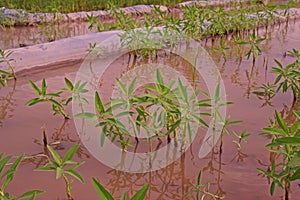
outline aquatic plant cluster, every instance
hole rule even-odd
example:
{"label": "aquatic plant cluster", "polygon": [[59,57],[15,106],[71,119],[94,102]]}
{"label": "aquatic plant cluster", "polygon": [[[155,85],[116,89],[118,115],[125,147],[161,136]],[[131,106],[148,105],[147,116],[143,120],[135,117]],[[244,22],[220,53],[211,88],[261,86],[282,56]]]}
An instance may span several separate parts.
{"label": "aquatic plant cluster", "polygon": [[242,2],[238,3],[233,1],[228,7],[221,6],[217,8],[212,6],[208,6],[204,8],[200,5],[195,5],[183,6],[182,9],[176,12],[167,12],[161,9],[157,5],[152,13],[146,13],[136,21],[136,17],[129,15],[114,4],[110,2],[108,8],[111,13],[111,15],[115,20],[111,21],[108,23],[93,16],[89,16],[87,21],[91,24],[90,29],[95,28],[99,31],[112,30],[118,29],[125,30],[129,30],[141,27],[158,27],[163,26],[178,32],[184,31],[189,36],[195,39],[202,39],[206,37],[223,36],[233,33],[241,35],[254,27],[266,26],[266,28],[272,24],[286,20],[296,14],[291,7],[294,4],[285,4],[285,9],[279,9],[275,6],[270,6],[263,4],[251,3],[248,5]]}
{"label": "aquatic plant cluster", "polygon": [[[127,44],[134,44],[133,41],[139,37],[137,32],[133,34],[132,30],[139,28],[145,28],[150,32],[155,27],[164,27],[179,34],[183,33],[192,38],[201,41],[205,40],[206,42],[210,39],[213,47],[216,39],[221,38],[219,46],[214,49],[222,53],[223,56],[226,60],[226,50],[228,49],[224,44],[224,39],[233,40],[237,45],[239,50],[243,45],[248,49],[246,53],[247,58],[252,57],[253,65],[256,58],[263,53],[259,46],[266,38],[258,35],[267,35],[269,28],[276,24],[286,22],[295,15],[297,11],[291,9],[292,3],[286,4],[279,9],[275,6],[271,6],[257,3],[251,3],[250,6],[244,3],[232,2],[228,8],[221,6],[217,8],[208,6],[207,8],[197,5],[182,6],[182,11],[169,13],[161,10],[159,6],[155,7],[154,11],[150,13],[146,13],[142,16],[137,18],[133,15],[129,15],[123,11],[118,9],[115,4],[110,3],[109,9],[114,20],[107,22],[100,20],[92,15],[88,15],[86,22],[90,23],[89,29],[93,30],[95,29],[100,32],[110,30],[123,30],[126,32],[122,35],[126,40]],[[259,29],[265,26],[265,34],[259,34]],[[238,51],[238,57],[245,56]],[[143,54],[147,52],[139,52]]]}
{"label": "aquatic plant cluster", "polygon": [[[54,114],[60,114],[67,120],[70,116],[66,111],[66,107],[73,101],[77,102],[82,109],[82,113],[76,114],[77,118],[89,119],[103,129],[99,143],[102,145],[106,139],[119,144],[122,151],[133,145],[132,137],[120,118],[125,118],[135,129],[135,134],[139,134],[142,128],[148,133],[155,133],[153,137],[148,137],[149,151],[153,151],[152,144],[153,140],[176,141],[186,137],[177,137],[178,130],[185,130],[184,134],[190,137],[193,134],[190,123],[196,123],[198,127],[209,127],[205,118],[220,117],[219,113],[215,112],[209,113],[199,111],[199,107],[209,110],[212,108],[211,102],[217,105],[220,98],[219,85],[216,86],[214,96],[210,96],[199,89],[192,96],[188,96],[187,87],[180,79],[169,82],[163,79],[161,73],[157,70],[155,83],[144,88],[146,92],[141,95],[134,92],[136,80],[127,85],[117,79],[116,83],[122,94],[119,98],[112,98],[107,102],[103,102],[98,92],[94,93],[95,113],[85,112],[83,105],[90,102],[81,96],[87,92],[86,83],[78,82],[73,84],[69,79],[65,78],[66,87],[56,92],[48,92],[48,86],[44,78],[40,87],[32,81],[28,81],[32,88],[38,96],[27,101],[28,106],[46,102],[50,104]],[[199,6],[191,6],[183,7],[181,13],[166,13],[156,7],[153,13],[143,15],[138,20],[117,9],[117,5],[110,3],[111,14],[115,21],[108,23],[102,22],[92,16],[88,16],[91,29],[95,28],[99,31],[117,29],[121,29],[125,31],[120,37],[126,45],[135,43],[129,42],[137,38],[146,39],[142,37],[136,37],[137,31],[131,31],[135,28],[143,27],[151,32],[152,27],[165,27],[179,33],[183,32],[198,41],[211,42],[212,50],[221,54],[225,63],[227,58],[227,41],[233,41],[238,52],[236,57],[241,59],[245,56],[248,59],[252,58],[253,66],[263,51],[260,46],[267,39],[269,28],[275,24],[287,23],[294,14],[287,4],[286,9],[281,10],[262,4],[254,4],[250,6],[232,2],[230,9],[224,7],[203,9]],[[267,150],[276,154],[271,161],[271,166],[267,169],[258,168],[258,172],[272,180],[269,193],[273,196],[276,185],[284,190],[286,200],[290,199],[291,184],[300,179],[300,169],[299,165],[300,157],[300,113],[297,109],[292,111],[293,121],[287,121],[279,111],[275,111],[274,118],[268,127],[263,128],[263,134],[269,136],[271,142],[266,145]],[[300,99],[300,54],[298,49],[292,49],[286,53],[293,57],[295,61],[285,66],[276,59],[272,71],[276,76],[274,83],[266,83],[262,85],[254,92],[258,97],[269,100],[281,92],[293,94],[293,104]],[[73,199],[71,183],[73,178],[83,183],[83,179],[76,168],[85,163],[71,160],[79,147],[78,144],[70,148],[64,156],[60,156],[47,141],[47,137],[44,133],[43,140],[48,153],[46,166],[36,169],[40,171],[54,171],[57,179],[63,178],[65,185],[65,192],[68,199]],[[17,197],[7,191],[7,187],[13,179],[18,167],[24,158],[24,154],[20,156],[11,163],[12,156],[6,156],[0,153],[0,198],[4,200],[13,199],[33,199],[44,191],[38,190],[29,191]],[[245,129],[240,133],[230,129],[230,125],[243,122],[229,118],[222,119],[221,140],[219,146],[219,154],[222,154],[223,135],[227,133],[237,138],[233,141],[239,153],[243,143],[250,135]],[[0,86],[4,87],[17,80],[10,58],[12,52],[0,50],[0,61],[6,68],[0,70]],[[201,179],[202,173],[200,169],[196,185],[192,185],[194,189],[184,195],[186,196],[195,192],[197,200],[208,196],[214,199],[221,199],[225,197],[209,192],[209,182],[202,184]],[[156,48],[150,49],[137,48],[132,45],[132,54],[135,60],[140,59],[158,59],[159,52]],[[100,199],[114,199],[95,177],[91,179]],[[148,190],[151,185],[147,184],[132,196],[131,200],[139,200],[144,199]],[[150,112],[151,109],[155,109],[155,105],[163,106],[163,111]],[[73,10],[82,10],[82,6],[71,5]],[[197,107],[194,111],[188,113],[185,108]],[[199,93],[205,94],[206,98],[198,100]],[[227,106],[233,102],[223,102],[218,106]],[[120,200],[126,200],[127,194],[123,193]],[[59,2],[52,1],[59,7],[63,1]],[[176,46],[178,44],[175,40],[169,44]],[[90,48],[97,48],[92,43]],[[248,51],[242,50],[245,45]],[[122,110],[117,114],[113,111]],[[136,143],[140,140],[135,137]],[[183,128],[181,122],[185,122]],[[182,141],[182,145],[188,141]],[[150,40],[146,42],[154,42]]]}

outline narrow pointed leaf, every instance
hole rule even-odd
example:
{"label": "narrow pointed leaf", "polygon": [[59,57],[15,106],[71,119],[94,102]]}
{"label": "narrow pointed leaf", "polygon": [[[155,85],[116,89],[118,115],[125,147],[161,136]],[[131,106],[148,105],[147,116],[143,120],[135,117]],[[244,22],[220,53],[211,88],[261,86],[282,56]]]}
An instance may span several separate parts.
{"label": "narrow pointed leaf", "polygon": [[63,163],[69,160],[72,160],[73,157],[80,145],[78,144],[76,144],[76,145],[70,148],[65,155],[63,161]]}
{"label": "narrow pointed leaf", "polygon": [[14,172],[15,172],[17,168],[22,160],[23,156],[22,155],[18,157],[13,163],[10,167],[7,172],[11,171]]}
{"label": "narrow pointed leaf", "polygon": [[45,79],[43,79],[42,82],[42,86],[41,95],[44,95],[42,96],[46,95],[46,90],[47,88]]}
{"label": "narrow pointed leaf", "polygon": [[35,171],[54,171],[57,169],[54,167],[43,167],[35,169]]}
{"label": "narrow pointed leaf", "polygon": [[[72,163],[73,165],[67,170],[73,170],[85,163],[84,161],[82,162],[78,162]],[[69,165],[70,160],[69,162],[67,162]]]}
{"label": "narrow pointed leaf", "polygon": [[76,118],[92,118],[97,117],[97,115],[93,113],[86,112],[84,113],[80,113],[75,115]]}
{"label": "narrow pointed leaf", "polygon": [[34,99],[29,99],[31,100],[27,101],[25,105],[31,106],[41,102],[45,102],[45,100],[38,98],[32,98]]}
{"label": "narrow pointed leaf", "polygon": [[126,193],[124,192],[121,197],[120,200],[126,200]]}
{"label": "narrow pointed leaf", "polygon": [[116,79],[118,86],[121,90],[122,92],[125,96],[128,96],[127,91],[125,86],[120,80]]}
{"label": "narrow pointed leaf", "polygon": [[104,112],[104,107],[102,102],[99,96],[98,92],[96,92],[95,95],[95,105],[96,109],[99,114],[103,114]]}
{"label": "narrow pointed leaf", "polygon": [[66,173],[72,176],[78,180],[82,183],[84,183],[84,181],[81,175],[77,172],[73,170],[65,170],[65,174]]}
{"label": "narrow pointed leaf", "polygon": [[71,91],[73,91],[74,86],[73,85],[71,81],[67,78],[64,79],[67,86],[70,90]]}
{"label": "narrow pointed leaf", "polygon": [[[287,137],[283,138],[279,138],[275,139],[275,142],[280,145],[287,145],[300,146],[300,137]],[[271,144],[270,146],[272,146]],[[277,144],[276,146],[278,146]]]}
{"label": "narrow pointed leaf", "polygon": [[62,175],[64,171],[61,167],[57,167],[56,170],[56,179],[59,179]]}
{"label": "narrow pointed leaf", "polygon": [[284,130],[287,135],[288,135],[288,128],[285,122],[278,112],[277,110],[276,112],[276,119],[280,127]]}
{"label": "narrow pointed leaf", "polygon": [[128,96],[131,96],[135,88],[136,76],[129,86],[128,91]]}
{"label": "narrow pointed leaf", "polygon": [[47,147],[51,154],[57,164],[61,164],[62,161],[59,155],[51,146],[47,145]]}
{"label": "narrow pointed leaf", "polygon": [[40,89],[37,87],[33,81],[29,80],[29,82],[34,91],[40,96],[42,94]]}
{"label": "narrow pointed leaf", "polygon": [[26,199],[30,198],[39,194],[43,193],[43,191],[39,190],[32,190],[30,191],[29,191],[23,194],[17,198],[17,200]]}
{"label": "narrow pointed leaf", "polygon": [[186,89],[183,85],[180,78],[178,78],[178,87],[180,94],[180,95],[182,98],[185,104],[188,100],[187,97],[187,93]]}
{"label": "narrow pointed leaf", "polygon": [[60,104],[60,103],[53,99],[49,99],[48,101],[52,103],[52,105],[62,108],[64,107]]}
{"label": "narrow pointed leaf", "polygon": [[11,155],[9,156],[8,156],[4,158],[0,161],[0,174],[7,163],[12,157]]}
{"label": "narrow pointed leaf", "polygon": [[300,179],[300,168],[298,168],[293,175],[292,174],[291,181],[293,181],[299,179]]}
{"label": "narrow pointed leaf", "polygon": [[157,68],[156,74],[157,82],[161,87],[162,85],[163,87],[164,83],[163,79],[159,70]]}
{"label": "narrow pointed leaf", "polygon": [[107,129],[107,125],[105,125],[102,130],[102,132],[100,138],[100,143],[101,147],[103,147],[105,140]]}
{"label": "narrow pointed leaf", "polygon": [[149,184],[148,184],[144,186],[143,187],[143,188],[138,191],[131,199],[132,200],[144,200],[146,195],[149,188]]}
{"label": "narrow pointed leaf", "polygon": [[197,182],[198,187],[201,183],[201,179],[202,171],[200,170],[198,174],[197,181]]}
{"label": "narrow pointed leaf", "polygon": [[275,183],[274,180],[271,184],[270,189],[270,194],[273,196],[275,188]]}
{"label": "narrow pointed leaf", "polygon": [[101,200],[114,200],[110,193],[94,178],[92,178],[92,182],[97,192],[100,199]]}

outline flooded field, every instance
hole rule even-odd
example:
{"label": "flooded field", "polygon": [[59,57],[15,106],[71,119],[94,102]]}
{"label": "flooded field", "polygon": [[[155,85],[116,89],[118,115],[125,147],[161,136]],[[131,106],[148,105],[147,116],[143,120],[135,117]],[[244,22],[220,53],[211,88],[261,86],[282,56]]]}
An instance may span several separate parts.
{"label": "flooded field", "polygon": [[[148,182],[151,186],[145,199],[156,199],[163,200],[196,199],[195,193],[187,194],[197,182],[197,175],[202,169],[202,183],[210,182],[209,191],[228,200],[283,199],[283,192],[276,188],[273,196],[269,196],[270,181],[258,172],[257,168],[267,169],[271,167],[272,154],[266,150],[265,145],[270,142],[269,138],[260,135],[263,128],[268,126],[269,119],[274,117],[274,110],[278,109],[286,119],[290,114],[292,110],[300,110],[300,102],[293,103],[292,93],[279,94],[268,102],[252,93],[263,83],[274,81],[275,75],[270,73],[275,64],[273,60],[276,59],[285,64],[291,63],[295,59],[290,56],[285,56],[285,52],[300,47],[300,20],[270,27],[268,33],[272,37],[261,44],[263,54],[257,58],[254,64],[244,57],[240,63],[237,55],[237,50],[232,48],[228,51],[230,56],[226,59],[219,53],[213,50],[211,40],[201,42],[217,64],[225,85],[228,101],[233,101],[233,105],[227,107],[227,114],[235,120],[242,120],[242,123],[229,127],[239,132],[245,128],[252,134],[242,146],[241,151],[237,151],[236,145],[232,141],[234,137],[225,134],[222,155],[217,147],[207,156],[203,159],[199,159],[198,154],[203,137],[200,130],[190,147],[177,161],[163,169],[152,172],[132,174],[109,168],[94,158],[82,144],[74,159],[86,163],[77,169],[86,182],[82,184],[75,180],[72,186],[72,192],[75,199],[97,199],[97,194],[92,185],[91,178],[96,177],[115,197],[120,198],[124,191],[129,191],[130,196]],[[9,82],[9,87],[0,88],[0,152],[15,155],[25,154],[26,158],[17,172],[13,183],[6,189],[18,195],[29,189],[40,189],[46,191],[36,199],[64,199],[65,193],[63,180],[55,181],[55,173],[47,173],[33,170],[44,165],[48,162],[45,155],[49,155],[43,144],[43,130],[47,132],[49,144],[57,141],[61,143],[52,145],[62,156],[71,147],[80,142],[73,119],[65,120],[60,116],[53,116],[50,105],[46,104],[38,104],[32,107],[26,106],[26,102],[36,95],[28,83],[30,79],[39,85],[45,76],[49,90],[57,91],[64,86],[64,76],[74,81],[81,62],[71,66],[65,66],[58,70],[49,70],[44,73],[25,75],[20,74],[14,86],[13,81]],[[110,97],[112,89],[116,84],[114,79],[119,78],[128,70],[143,63],[139,61],[128,60],[130,56],[126,55],[121,57],[110,66],[105,73],[103,84],[99,84],[98,90],[107,101]],[[172,67],[191,80],[192,69],[187,62],[175,55],[169,54],[160,56],[156,59],[147,61],[164,64]],[[11,39],[6,39],[7,45],[15,47],[23,41],[22,36]],[[300,195],[299,187],[295,184],[291,189],[291,199],[296,200]],[[137,147],[137,151],[144,151],[145,147],[141,144],[134,143]],[[71,113],[71,105],[66,112]],[[229,41],[227,46],[234,47]],[[264,29],[258,33],[264,34]],[[163,140],[162,146],[167,143]]]}
{"label": "flooded field", "polygon": [[43,24],[32,27],[8,27],[0,28],[0,45],[1,49],[10,49],[29,46],[36,44],[44,43],[69,37],[72,37],[87,34],[92,32],[88,28],[88,23],[66,23],[62,24],[44,25]]}

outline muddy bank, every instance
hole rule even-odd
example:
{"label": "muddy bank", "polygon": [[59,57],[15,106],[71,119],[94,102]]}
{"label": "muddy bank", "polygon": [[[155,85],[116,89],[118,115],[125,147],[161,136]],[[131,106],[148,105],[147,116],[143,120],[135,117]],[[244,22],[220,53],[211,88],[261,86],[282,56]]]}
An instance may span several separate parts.
{"label": "muddy bank", "polygon": [[38,72],[44,71],[50,68],[53,69],[62,67],[65,65],[69,65],[74,62],[77,62],[81,60],[86,56],[89,51],[89,45],[94,43],[98,44],[113,34],[120,32],[121,31],[112,31],[108,32],[103,32],[97,33],[74,37],[64,39],[48,43],[40,44],[35,45],[22,48],[12,49],[13,53],[10,58],[13,59],[12,64],[14,67],[17,75],[25,75],[29,73]]}

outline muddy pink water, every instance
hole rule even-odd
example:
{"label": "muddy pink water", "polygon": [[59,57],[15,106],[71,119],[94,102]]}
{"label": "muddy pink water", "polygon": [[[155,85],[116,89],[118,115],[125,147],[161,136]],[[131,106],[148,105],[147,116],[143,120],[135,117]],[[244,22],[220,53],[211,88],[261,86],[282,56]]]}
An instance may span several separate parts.
{"label": "muddy pink water", "polygon": [[87,34],[92,32],[88,29],[89,23],[64,23],[66,24],[52,25],[46,26],[24,27],[14,27],[0,28],[0,49],[9,49],[14,48],[47,42],[75,36]]}
{"label": "muddy pink water", "polygon": [[[300,49],[300,21],[290,23],[288,28],[275,26],[271,32],[272,39],[264,43],[263,48],[264,53],[252,67],[252,60],[244,59],[239,67],[234,56],[223,65],[223,59],[218,61],[219,56],[213,53],[220,70],[225,84],[228,100],[234,102],[233,106],[228,107],[228,113],[234,119],[244,122],[231,128],[239,132],[245,127],[252,134],[247,143],[242,144],[242,153],[238,154],[236,147],[232,141],[234,137],[226,135],[221,158],[217,153],[218,149],[212,154],[203,159],[198,159],[198,154],[202,136],[198,136],[184,155],[174,163],[163,169],[151,173],[137,174],[127,173],[111,169],[92,157],[85,147],[81,146],[74,159],[78,161],[85,161],[84,165],[78,168],[79,173],[83,176],[85,183],[81,185],[76,179],[72,185],[74,199],[98,199],[96,192],[91,183],[91,178],[96,177],[118,199],[124,191],[128,191],[130,196],[145,184],[150,182],[151,186],[146,199],[159,199],[163,200],[176,199],[196,199],[195,193],[184,195],[193,188],[191,184],[196,184],[198,172],[202,169],[202,183],[210,182],[209,192],[216,194],[229,200],[282,199],[283,192],[277,188],[272,198],[269,193],[269,184],[267,178],[260,176],[256,168],[266,169],[270,164],[270,154],[264,147],[270,140],[259,135],[262,128],[268,126],[268,119],[273,117],[275,108],[283,112],[286,116],[292,104],[292,99],[290,94],[279,95],[272,99],[272,106],[262,106],[265,102],[252,93],[254,89],[262,83],[274,81],[274,75],[269,73],[274,63],[272,59],[276,58],[286,64],[293,61],[292,57],[282,57],[283,53],[294,48]],[[0,152],[15,155],[25,154],[28,158],[20,166],[13,182],[7,189],[11,194],[18,195],[30,189],[38,189],[46,191],[36,199],[66,199],[63,180],[55,180],[55,173],[39,172],[33,170],[46,164],[45,153],[42,143],[42,131],[44,126],[47,132],[49,142],[61,141],[59,145],[53,145],[62,156],[73,145],[80,142],[72,119],[65,122],[60,116],[53,116],[49,105],[42,104],[29,107],[24,105],[27,100],[36,96],[28,84],[29,79],[35,81],[40,85],[42,77],[46,77],[49,90],[54,91],[63,87],[65,76],[74,81],[80,62],[76,65],[66,67],[53,71],[49,70],[44,73],[28,75],[19,77],[15,90],[11,87],[0,89]],[[118,59],[117,65],[109,68],[105,80],[110,81],[100,88],[102,94],[109,98],[114,79],[120,71],[125,70],[128,57]],[[176,67],[187,77],[190,72],[186,63],[181,61],[178,57],[174,56],[170,58],[161,58],[160,62]],[[292,200],[299,200],[300,190],[295,183],[292,187]],[[70,107],[67,112],[72,112]],[[233,49],[232,54],[236,53]],[[206,199],[210,199],[207,195]]]}

